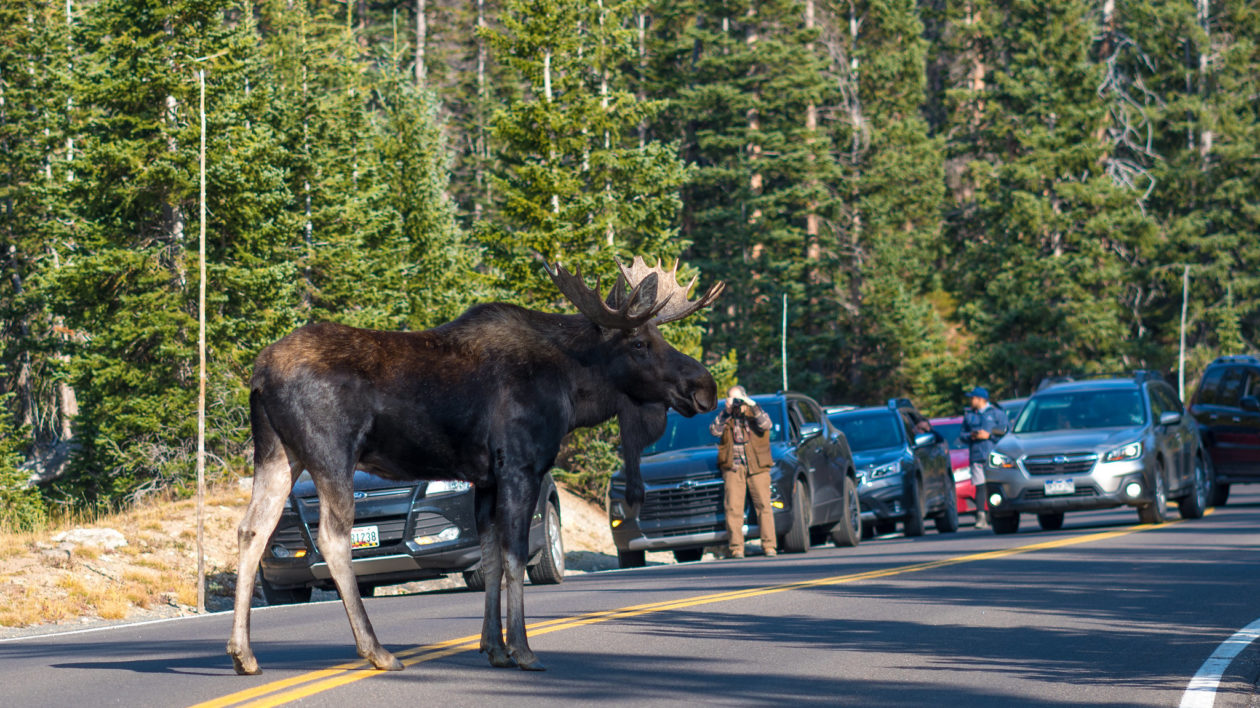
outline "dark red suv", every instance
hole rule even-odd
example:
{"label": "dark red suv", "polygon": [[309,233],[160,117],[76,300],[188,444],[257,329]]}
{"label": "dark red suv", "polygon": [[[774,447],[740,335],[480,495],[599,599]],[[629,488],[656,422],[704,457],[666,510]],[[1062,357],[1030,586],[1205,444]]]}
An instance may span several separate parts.
{"label": "dark red suv", "polygon": [[1192,401],[1191,412],[1199,425],[1204,449],[1208,452],[1215,470],[1215,480],[1211,500],[1213,506],[1225,505],[1232,484],[1260,483],[1260,358],[1247,355],[1221,357],[1212,362],[1205,371]]}

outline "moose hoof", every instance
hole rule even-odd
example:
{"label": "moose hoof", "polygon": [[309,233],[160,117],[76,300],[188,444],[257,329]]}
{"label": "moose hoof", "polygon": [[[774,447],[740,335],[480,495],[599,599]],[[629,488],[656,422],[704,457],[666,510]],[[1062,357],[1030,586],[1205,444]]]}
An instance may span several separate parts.
{"label": "moose hoof", "polygon": [[252,655],[241,656],[231,652],[228,652],[232,659],[234,666],[234,670],[237,675],[256,675],[261,674],[261,670],[257,661]]}
{"label": "moose hoof", "polygon": [[545,665],[531,652],[526,652],[523,656],[516,657],[516,662],[520,669],[526,671],[546,671]]}
{"label": "moose hoof", "polygon": [[400,671],[404,668],[402,663],[391,653],[381,650],[382,651],[367,658],[376,669],[384,671]]}
{"label": "moose hoof", "polygon": [[487,658],[492,666],[498,668],[511,668],[517,666],[517,662],[509,655],[504,647],[483,647],[480,651],[488,656]]}

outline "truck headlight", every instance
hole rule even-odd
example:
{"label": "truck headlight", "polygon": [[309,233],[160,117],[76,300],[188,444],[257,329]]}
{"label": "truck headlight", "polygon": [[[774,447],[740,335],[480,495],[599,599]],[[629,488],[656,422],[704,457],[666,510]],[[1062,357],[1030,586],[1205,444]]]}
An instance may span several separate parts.
{"label": "truck headlight", "polygon": [[990,467],[998,469],[1008,469],[1015,467],[1015,461],[1011,458],[999,452],[994,451],[990,453],[988,462]]}
{"label": "truck headlight", "polygon": [[1143,446],[1141,442],[1134,442],[1107,453],[1104,458],[1104,462],[1112,462],[1136,459],[1142,456]]}

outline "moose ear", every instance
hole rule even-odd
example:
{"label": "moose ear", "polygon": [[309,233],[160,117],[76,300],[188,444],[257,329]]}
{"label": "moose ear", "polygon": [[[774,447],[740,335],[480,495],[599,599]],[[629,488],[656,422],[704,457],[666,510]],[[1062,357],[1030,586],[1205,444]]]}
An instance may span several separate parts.
{"label": "moose ear", "polygon": [[626,298],[626,282],[625,277],[619,274],[613,287],[609,292],[605,302],[608,306],[614,309],[620,309]]}

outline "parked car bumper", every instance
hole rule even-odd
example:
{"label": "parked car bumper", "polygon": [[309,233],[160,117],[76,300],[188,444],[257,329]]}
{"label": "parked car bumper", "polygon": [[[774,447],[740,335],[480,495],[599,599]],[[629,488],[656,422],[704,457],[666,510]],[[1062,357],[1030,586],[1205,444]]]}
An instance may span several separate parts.
{"label": "parked car bumper", "polygon": [[[1109,463],[1099,462],[1087,474],[1065,475],[1030,475],[1019,467],[1002,469],[986,467],[986,478],[989,507],[994,514],[1015,512],[1026,513],[1048,513],[1111,508],[1123,506],[1139,506],[1148,503],[1154,498],[1145,460]],[[1063,494],[1047,494],[1047,480],[1072,479],[1074,492]],[[1001,495],[995,504],[993,494]],[[1136,495],[1134,491],[1133,483],[1138,485]]]}
{"label": "parked car bumper", "polygon": [[885,480],[880,480],[873,483],[863,483],[858,487],[861,510],[861,517],[864,522],[887,521],[899,520],[905,517],[905,498],[903,488],[904,480],[900,474]]}

